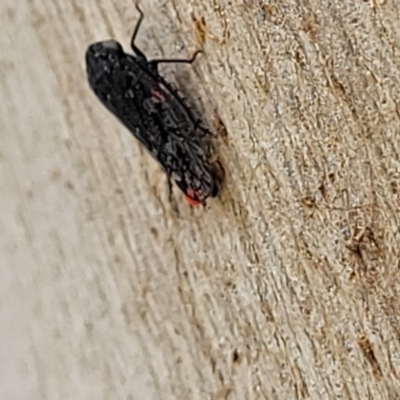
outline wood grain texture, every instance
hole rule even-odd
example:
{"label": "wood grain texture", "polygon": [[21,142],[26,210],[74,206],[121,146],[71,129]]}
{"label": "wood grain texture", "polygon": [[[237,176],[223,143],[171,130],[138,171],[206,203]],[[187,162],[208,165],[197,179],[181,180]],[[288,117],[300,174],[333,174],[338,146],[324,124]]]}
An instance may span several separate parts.
{"label": "wood grain texture", "polygon": [[178,212],[168,201],[167,181],[157,165],[120,124],[106,112],[87,87],[83,59],[88,43],[112,37],[127,45],[138,14],[131,0],[100,0],[88,2],[56,0],[4,1],[0,3],[2,34],[0,38],[0,186],[1,277],[0,292],[0,396],[1,400],[48,399],[198,400],[275,399],[399,399],[400,359],[399,287],[400,67],[400,7],[397,1],[279,1],[274,5],[255,0],[141,1],[146,17],[137,42],[149,57],[186,57],[202,44],[204,53],[193,66],[166,66],[163,70],[199,110],[218,135],[218,151],[228,173],[224,192],[204,209],[185,206],[177,190]]}

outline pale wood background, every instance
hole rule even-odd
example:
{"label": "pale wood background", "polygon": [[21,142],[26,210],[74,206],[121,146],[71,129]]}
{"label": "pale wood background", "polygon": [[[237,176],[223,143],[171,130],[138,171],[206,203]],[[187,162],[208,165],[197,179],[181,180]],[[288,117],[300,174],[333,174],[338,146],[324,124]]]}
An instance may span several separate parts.
{"label": "pale wood background", "polygon": [[210,399],[400,399],[399,207],[400,203],[400,3],[396,1],[328,1],[284,0],[275,2],[227,0],[143,0],[141,4],[146,16],[137,42],[150,57],[185,57],[203,43],[204,53],[193,66],[167,66],[164,70],[197,107],[218,136],[219,153],[228,173],[225,191],[205,209],[186,206],[177,190],[178,213],[169,202],[165,175],[123,127],[102,107],[86,85],[84,54],[88,43],[113,37],[127,46],[138,15],[131,0],[2,0],[0,48],[0,185],[1,276],[0,295],[0,400],[49,399],[97,400]]}

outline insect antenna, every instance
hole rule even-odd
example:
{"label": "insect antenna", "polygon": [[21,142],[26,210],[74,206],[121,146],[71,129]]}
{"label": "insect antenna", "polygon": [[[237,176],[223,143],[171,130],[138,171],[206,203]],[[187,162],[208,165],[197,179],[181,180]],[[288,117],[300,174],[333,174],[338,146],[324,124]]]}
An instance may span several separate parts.
{"label": "insect antenna", "polygon": [[150,63],[156,67],[157,67],[158,64],[163,63],[181,63],[192,64],[195,60],[196,59],[198,54],[202,53],[202,50],[197,50],[190,59],[178,59],[180,58],[174,59],[155,59],[148,62]]}
{"label": "insect antenna", "polygon": [[138,5],[136,5],[136,8],[140,14],[140,16],[138,22],[137,22],[132,35],[131,42],[131,47],[133,51],[138,57],[142,59],[147,60],[145,55],[144,54],[135,44],[135,40],[139,30],[144,17],[144,14]]}

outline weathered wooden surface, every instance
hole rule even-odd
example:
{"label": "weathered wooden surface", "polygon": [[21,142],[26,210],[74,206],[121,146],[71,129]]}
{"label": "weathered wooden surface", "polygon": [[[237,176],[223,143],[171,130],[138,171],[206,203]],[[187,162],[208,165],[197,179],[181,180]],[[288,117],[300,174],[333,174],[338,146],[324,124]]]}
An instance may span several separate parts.
{"label": "weathered wooden surface", "polygon": [[156,164],[96,100],[85,82],[84,55],[88,43],[112,37],[126,45],[138,16],[133,1],[2,0],[1,4],[0,71],[1,142],[0,157],[1,290],[0,295],[0,396],[1,400],[64,399],[150,399],[399,399],[400,360],[399,287],[400,50],[399,3],[394,1],[280,1],[271,6],[259,1],[141,1],[146,16],[138,44],[151,56],[188,56],[205,37],[204,54],[193,66],[170,66],[164,70],[195,103],[219,133],[219,152],[228,172],[226,190],[205,209],[191,209],[182,203],[177,191],[178,215],[169,203],[165,177]]}

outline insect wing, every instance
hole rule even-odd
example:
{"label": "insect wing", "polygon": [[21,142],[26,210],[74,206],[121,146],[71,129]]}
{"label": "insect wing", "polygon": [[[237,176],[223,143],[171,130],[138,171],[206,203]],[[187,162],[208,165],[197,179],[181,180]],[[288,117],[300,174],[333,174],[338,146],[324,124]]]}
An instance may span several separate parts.
{"label": "insect wing", "polygon": [[101,43],[90,46],[87,52],[87,69],[89,84],[94,92],[106,108],[116,116],[146,148],[156,158],[162,140],[157,130],[151,129],[147,129],[149,124],[146,121],[146,110],[144,106],[147,100],[150,96],[147,80],[148,75],[143,66],[134,57],[127,54],[122,51],[114,52],[103,49],[104,55],[100,59],[101,49],[96,53],[91,47],[103,44]]}
{"label": "insect wing", "polygon": [[157,129],[160,133],[163,141],[158,153],[157,158],[167,172],[175,181],[188,198],[192,199],[194,203],[202,202],[208,197],[213,195],[215,182],[208,161],[210,151],[209,134],[193,117],[190,111],[179,96],[160,77],[160,81],[156,81],[151,90],[151,96],[148,100],[146,107],[149,118],[144,123],[147,129],[152,130]]}

